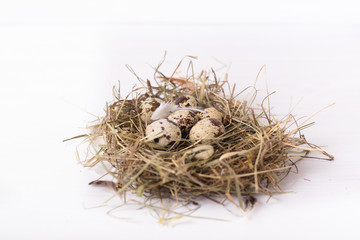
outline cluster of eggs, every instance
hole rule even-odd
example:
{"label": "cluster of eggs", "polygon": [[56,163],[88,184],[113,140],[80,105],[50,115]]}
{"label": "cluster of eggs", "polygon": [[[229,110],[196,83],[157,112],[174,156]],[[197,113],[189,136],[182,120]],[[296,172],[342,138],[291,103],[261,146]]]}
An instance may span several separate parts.
{"label": "cluster of eggs", "polygon": [[[212,107],[204,109],[200,111],[195,111],[198,106],[195,96],[185,95],[178,98],[174,103],[178,107],[176,111],[173,112],[166,118],[159,119],[152,122],[146,127],[146,135],[151,138],[153,142],[162,147],[171,146],[174,142],[178,142],[182,138],[188,138],[192,143],[211,144],[215,138],[221,135],[225,132],[225,128],[222,122],[224,114]],[[151,116],[160,105],[162,100],[154,98],[145,100],[140,106],[141,118],[144,121],[151,122]]]}

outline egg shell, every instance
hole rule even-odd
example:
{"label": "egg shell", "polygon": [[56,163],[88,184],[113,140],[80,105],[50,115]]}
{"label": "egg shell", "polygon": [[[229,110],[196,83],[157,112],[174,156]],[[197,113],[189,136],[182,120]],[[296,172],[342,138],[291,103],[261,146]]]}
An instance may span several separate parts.
{"label": "egg shell", "polygon": [[194,149],[200,151],[194,155],[194,158],[197,160],[204,160],[209,158],[214,154],[214,150],[213,146],[209,145],[201,145]]}
{"label": "egg shell", "polygon": [[214,137],[215,138],[225,133],[225,128],[223,124],[218,120],[214,118],[204,118],[198,122],[191,128],[189,136],[191,142],[195,142],[201,139],[200,143],[207,144],[209,144],[215,141]]}
{"label": "egg shell", "polygon": [[198,119],[195,113],[191,111],[187,110],[179,110],[174,112],[167,118],[171,121],[178,125],[183,132],[188,132],[191,128],[193,126],[197,123]]}
{"label": "egg shell", "polygon": [[142,102],[139,111],[140,109],[140,116],[143,122],[147,121],[148,122],[152,121],[151,120],[151,116],[160,105],[163,101],[161,99],[155,98],[149,98]]}
{"label": "egg shell", "polygon": [[179,106],[182,107],[196,107],[197,105],[197,103],[196,98],[190,95],[183,95],[185,96],[180,96],[174,103]]}
{"label": "egg shell", "polygon": [[167,119],[160,119],[153,122],[147,126],[145,132],[146,132],[146,136],[151,138],[152,136],[161,135],[161,136],[154,139],[153,140],[156,144],[160,146],[165,147],[181,139],[181,131],[179,127],[173,122]]}
{"label": "egg shell", "polygon": [[220,121],[221,122],[222,122],[224,115],[224,114],[219,111],[215,108],[213,107],[209,107],[211,108],[205,108],[204,111],[206,113],[199,112],[198,115],[200,119],[209,118],[214,118]]}

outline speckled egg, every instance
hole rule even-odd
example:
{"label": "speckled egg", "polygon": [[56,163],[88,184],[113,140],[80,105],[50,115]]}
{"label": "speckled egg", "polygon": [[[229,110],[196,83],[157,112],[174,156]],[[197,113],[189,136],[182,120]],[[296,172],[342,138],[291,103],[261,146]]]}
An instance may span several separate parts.
{"label": "speckled egg", "polygon": [[146,127],[146,135],[149,139],[150,140],[154,142],[158,145],[164,147],[168,146],[181,139],[181,131],[179,127],[173,122],[167,119],[160,119],[153,122]]}
{"label": "speckled egg", "polygon": [[147,99],[141,103],[141,105],[139,109],[140,113],[140,116],[143,122],[147,121],[149,123],[151,120],[151,116],[160,105],[163,101],[161,99],[155,98],[149,98]]}
{"label": "speckled egg", "polygon": [[190,95],[186,95],[179,97],[174,103],[179,106],[182,107],[196,107],[197,105],[197,103],[196,98]]}
{"label": "speckled egg", "polygon": [[196,115],[198,115],[200,119],[209,118],[214,118],[222,122],[224,115],[224,114],[219,111],[215,108],[213,107],[209,107],[211,108],[206,108],[204,109],[204,113],[202,112],[200,112]]}
{"label": "speckled egg", "polygon": [[225,133],[225,128],[223,124],[218,120],[214,118],[204,118],[198,122],[191,128],[189,136],[191,142],[195,142],[201,139],[200,143],[207,144],[212,143],[216,137],[217,137]]}
{"label": "speckled egg", "polygon": [[195,113],[191,111],[187,110],[180,110],[173,112],[168,118],[169,120],[173,122],[177,125],[179,126],[183,133],[185,133],[187,132],[197,123],[198,119]]}

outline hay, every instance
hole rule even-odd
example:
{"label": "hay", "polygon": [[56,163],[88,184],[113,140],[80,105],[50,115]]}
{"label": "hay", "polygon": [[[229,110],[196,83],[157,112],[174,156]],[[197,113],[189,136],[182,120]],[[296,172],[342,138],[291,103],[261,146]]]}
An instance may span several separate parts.
{"label": "hay", "polygon": [[[270,110],[269,95],[256,107],[252,106],[257,92],[256,90],[250,103],[238,100],[239,94],[235,94],[235,85],[231,88],[227,80],[218,80],[214,70],[203,71],[199,74],[186,77],[175,74],[182,61],[169,78],[159,71],[160,65],[155,70],[155,82],[145,81],[138,78],[142,86],[134,89],[126,97],[122,97],[119,91],[114,88],[114,95],[116,100],[106,107],[106,114],[100,119],[98,123],[90,126],[91,132],[82,136],[97,148],[97,153],[92,157],[84,161],[84,166],[91,167],[103,162],[111,163],[112,169],[108,169],[108,175],[112,175],[114,181],[96,180],[90,184],[109,185],[116,190],[115,196],[122,195],[126,192],[133,192],[144,199],[144,205],[150,198],[169,199],[174,202],[174,206],[185,205],[191,202],[197,205],[202,198],[207,198],[219,203],[224,199],[228,200],[239,208],[244,210],[255,203],[257,193],[271,195],[277,192],[281,192],[280,182],[292,169],[296,169],[296,162],[308,157],[311,152],[323,153],[328,161],[334,158],[317,146],[308,142],[300,130],[313,125],[308,120],[298,125],[294,117],[290,114],[277,121]],[[147,123],[142,121],[140,117],[140,103],[150,97],[159,98],[167,102],[172,102],[184,94],[190,94],[196,97],[201,107],[215,107],[225,115],[223,122],[226,132],[213,141],[214,154],[209,158],[195,161],[194,156],[197,152],[207,148],[197,142],[191,143],[188,139],[184,138],[169,147],[160,147],[152,141],[146,141],[145,130]],[[104,141],[100,144],[94,144],[98,138]],[[162,210],[171,211],[162,206]],[[160,216],[162,222],[165,216]],[[178,212],[178,216],[185,215]],[[230,90],[226,93],[227,86]]]}

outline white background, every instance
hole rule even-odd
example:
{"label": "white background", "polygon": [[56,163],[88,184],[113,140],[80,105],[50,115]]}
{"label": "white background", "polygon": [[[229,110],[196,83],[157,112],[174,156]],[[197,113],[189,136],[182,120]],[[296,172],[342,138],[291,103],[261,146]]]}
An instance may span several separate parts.
{"label": "white background", "polygon": [[[358,239],[360,232],[358,225],[360,194],[359,126],[360,10],[355,1],[264,1],[89,1],[0,1],[0,124],[1,130],[0,147],[1,151],[0,196],[0,239],[10,239],[227,239]],[[169,53],[163,71],[170,74],[184,55],[198,56],[200,60],[195,62],[198,71],[209,66],[222,67],[218,60],[228,65],[229,79],[241,89],[253,83],[257,73],[263,64],[267,65],[267,79],[271,90],[277,91],[272,100],[275,112],[285,114],[291,103],[301,101],[294,111],[298,116],[310,115],[333,102],[337,104],[315,116],[316,125],[304,132],[310,141],[323,146],[336,157],[334,162],[307,160],[299,164],[300,174],[292,175],[284,184],[285,190],[295,193],[276,195],[267,203],[264,197],[246,217],[235,217],[219,206],[208,204],[197,214],[225,218],[231,222],[221,222],[186,218],[171,226],[161,226],[147,211],[127,210],[117,212],[118,216],[127,217],[131,220],[120,220],[107,215],[108,207],[85,210],[86,207],[99,205],[110,196],[111,192],[87,186],[97,175],[82,168],[76,161],[74,152],[78,142],[62,143],[63,139],[84,133],[86,124],[95,118],[89,114],[102,115],[106,101],[112,101],[111,87],[120,80],[123,94],[127,93],[137,81],[124,66],[129,63],[142,78],[152,78],[152,69],[161,59],[165,50]],[[263,73],[257,85],[265,89],[265,75]]]}

